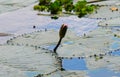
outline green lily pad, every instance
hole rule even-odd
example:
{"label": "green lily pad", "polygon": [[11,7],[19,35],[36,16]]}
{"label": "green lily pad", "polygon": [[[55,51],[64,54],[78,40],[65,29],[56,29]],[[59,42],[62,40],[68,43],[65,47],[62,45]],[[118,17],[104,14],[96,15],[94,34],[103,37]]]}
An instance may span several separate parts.
{"label": "green lily pad", "polygon": [[20,69],[12,68],[11,67],[1,64],[0,65],[0,77],[27,77],[25,74],[25,72],[18,70]]}
{"label": "green lily pad", "polygon": [[99,28],[95,30],[85,34],[85,35],[76,40],[73,41],[74,43],[66,45],[62,44],[62,45],[63,46],[59,47],[57,53],[58,51],[59,56],[64,57],[74,57],[72,56],[77,57],[88,57],[95,54],[99,55],[100,54],[104,54],[110,51],[111,50],[112,50],[111,46],[110,48],[111,44],[115,41],[111,38],[113,37],[113,33],[110,29],[106,30],[108,29],[105,30],[101,28]]}
{"label": "green lily pad", "polygon": [[120,71],[120,63],[119,65],[120,60],[120,56],[111,56],[107,55],[105,56],[101,59],[97,60],[94,59],[96,58],[86,58],[86,63],[88,68],[91,69],[97,69],[102,68],[104,68],[102,67],[107,68],[114,71]]}
{"label": "green lily pad", "polygon": [[[9,44],[13,44],[26,45],[30,45],[39,46],[47,44],[54,44],[55,42],[55,45],[58,41],[59,39],[59,32],[54,30],[50,30],[46,31],[42,31],[34,32],[29,34],[25,34],[14,38],[8,41]],[[67,33],[63,41],[74,40],[79,38],[72,32],[70,31],[67,31]]]}
{"label": "green lily pad", "polygon": [[48,52],[47,50],[37,49],[33,47],[21,46],[16,46],[6,45],[2,45],[4,46],[0,46],[0,53],[1,51],[0,58],[0,63],[5,65],[8,66],[13,67],[11,68],[16,68],[23,71],[38,71],[42,74],[45,74],[53,71],[60,68],[59,64],[56,58],[54,57],[56,56],[51,53],[45,53]]}

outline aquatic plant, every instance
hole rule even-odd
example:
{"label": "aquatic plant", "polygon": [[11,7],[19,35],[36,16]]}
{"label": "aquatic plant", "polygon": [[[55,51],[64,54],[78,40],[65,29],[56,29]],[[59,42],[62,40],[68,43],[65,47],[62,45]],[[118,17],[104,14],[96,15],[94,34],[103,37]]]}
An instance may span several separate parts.
{"label": "aquatic plant", "polygon": [[59,14],[62,10],[62,6],[59,5],[61,4],[57,1],[53,2],[52,2],[49,7],[49,12],[50,10],[51,14]]}
{"label": "aquatic plant", "polygon": [[83,0],[84,1],[78,1],[75,5],[75,6],[74,10],[77,15],[79,16],[77,17],[82,17],[86,15],[87,14],[92,13],[96,7],[92,5],[87,5],[87,1]]}
{"label": "aquatic plant", "polygon": [[60,29],[59,34],[59,40],[55,48],[54,49],[55,54],[56,52],[56,51],[61,42],[65,35],[68,27],[66,26],[68,25],[63,24]]}
{"label": "aquatic plant", "polygon": [[58,19],[60,17],[56,16],[52,16],[51,19]]}
{"label": "aquatic plant", "polygon": [[52,0],[47,0],[49,1],[45,0],[45,1],[41,0],[38,2],[40,2],[37,7],[35,4],[34,9],[35,10],[42,11],[46,10],[52,14],[57,14],[64,13],[63,10],[65,10],[65,13],[70,13],[71,14],[72,13],[78,15],[78,17],[82,17],[86,15],[87,14],[92,13],[94,10],[95,8],[96,10],[96,6],[92,5],[88,5],[88,4],[86,0],[78,1],[77,3],[73,4],[73,0],[56,0],[53,2],[50,1]]}
{"label": "aquatic plant", "polygon": [[50,5],[51,1],[52,0],[39,0],[39,5],[43,5],[47,6]]}
{"label": "aquatic plant", "polygon": [[[119,61],[120,57],[117,57],[112,54],[115,53],[120,50],[118,46],[117,50],[116,48],[110,51],[111,48],[109,48],[114,41],[110,37],[116,36],[119,34],[115,33],[111,33],[111,29],[101,28],[97,29],[86,34],[85,33],[83,37],[76,37],[72,35],[69,31],[70,30],[67,31],[67,25],[63,24],[60,28],[59,33],[59,37],[57,37],[53,39],[53,37],[57,36],[58,34],[56,31],[46,30],[46,28],[43,30],[41,30],[27,34],[23,34],[16,37],[14,37],[6,42],[10,45],[1,46],[0,49],[2,52],[1,59],[1,63],[3,63],[12,66],[10,67],[15,67],[19,69],[25,70],[27,69],[31,70],[36,69],[33,71],[40,71],[39,75],[35,76],[34,74],[34,77],[54,77],[69,76],[73,75],[74,74],[66,70],[79,70],[77,69],[73,67],[79,65],[80,65],[84,62],[81,63],[81,60],[82,61],[86,62],[84,66],[85,66],[85,69],[81,70],[81,66],[80,69],[79,69],[82,73],[83,75],[83,70],[88,70],[89,72],[89,68],[94,69],[98,69],[110,65],[113,67],[106,67],[109,68],[114,68],[119,70],[120,69],[115,67],[118,66],[119,66],[118,59]],[[52,49],[49,49],[47,46],[55,44],[55,43],[59,38],[59,41],[55,48],[53,47]],[[8,54],[5,54],[9,52],[12,52],[9,54],[14,55],[14,54],[17,55],[12,57]],[[61,42],[62,40],[63,42],[62,47],[58,48]],[[75,74],[79,76],[81,76],[81,73],[78,75],[78,72],[74,71]],[[70,62],[66,64],[65,60],[69,61]],[[36,66],[38,67],[34,68],[35,65],[33,64],[37,64]],[[71,65],[70,68],[67,64]],[[24,68],[25,65],[28,68]],[[67,32],[68,33],[66,36],[66,30]],[[52,38],[50,41],[49,38]],[[73,42],[71,43],[67,44],[69,43],[68,42]],[[19,62],[15,61],[18,60],[19,60]],[[110,64],[114,64],[114,66],[112,65]],[[61,39],[65,38],[64,39],[64,40]],[[53,48],[54,48],[54,51],[53,51]],[[79,64],[77,63],[78,61],[79,63]],[[16,66],[13,65],[17,64],[16,65]],[[66,65],[67,67],[67,68],[65,67]],[[86,37],[88,38],[83,38]],[[55,51],[55,53],[52,53],[54,52]],[[9,47],[9,51],[8,49]]]}
{"label": "aquatic plant", "polygon": [[36,10],[40,11],[44,11],[48,9],[46,6],[42,5],[41,6],[39,5],[35,5],[33,9]]}

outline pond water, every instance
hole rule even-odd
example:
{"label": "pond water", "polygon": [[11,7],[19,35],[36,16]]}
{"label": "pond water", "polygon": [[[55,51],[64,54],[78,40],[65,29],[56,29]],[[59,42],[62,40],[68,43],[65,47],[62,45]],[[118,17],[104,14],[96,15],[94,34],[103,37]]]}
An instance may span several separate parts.
{"label": "pond water", "polygon": [[120,77],[120,72],[118,73],[105,68],[99,68],[101,69],[89,70],[88,72],[88,76],[91,77]]}
{"label": "pond water", "polygon": [[[86,71],[88,76],[91,77],[120,77],[120,72],[116,72],[106,68],[90,69],[87,67],[86,63],[86,59],[73,58],[71,59],[62,59],[62,68],[63,68],[67,71],[71,70],[73,71],[77,70],[80,71],[78,70],[82,71]],[[61,25],[63,23],[70,23],[67,25],[70,25],[71,29],[73,29],[76,33],[80,35],[84,32],[87,32],[96,28],[98,24],[96,22],[98,21],[94,22],[92,22],[96,20],[92,19],[94,20],[86,19],[86,23],[84,20],[83,22],[84,18],[80,21],[72,20],[77,18],[72,17],[74,18],[71,19],[66,19],[60,18],[60,19],[45,25],[46,26],[40,28],[45,28],[47,27],[49,29],[59,29],[60,26],[58,25]],[[9,0],[11,1],[5,0],[1,0],[0,3],[1,4],[0,7],[1,8],[0,13],[2,13],[14,10],[27,6],[36,2],[38,0],[27,0],[29,1],[23,0]],[[38,75],[39,74],[41,73],[32,71],[27,71],[24,73],[28,76],[26,77],[33,77]],[[120,47],[119,43],[117,41],[120,41],[120,39],[114,38],[112,39],[115,40],[116,40],[116,42],[114,42],[111,46],[111,48],[115,49],[119,47]],[[53,50],[55,46],[55,44],[53,44],[51,45],[43,46],[43,48],[51,50]],[[119,50],[115,52],[110,53],[113,55],[116,56],[120,56],[120,50]],[[75,42],[71,41],[69,41],[62,43],[65,45],[72,44]],[[76,25],[77,26],[72,26],[72,25]],[[89,26],[92,28],[87,27]]]}
{"label": "pond water", "polygon": [[112,51],[111,55],[116,56],[120,56],[120,47],[119,49],[120,45],[118,41],[120,41],[120,38],[113,37],[113,41],[114,39],[115,41],[111,46],[112,49],[116,49],[113,51]]}
{"label": "pond water", "polygon": [[[106,68],[92,69],[88,69],[86,65],[86,60],[84,59],[72,58],[74,59],[62,59],[62,65],[65,70],[66,71],[70,71],[70,70],[74,71],[78,70],[76,71],[85,71],[87,76],[90,77],[120,77],[120,72],[116,72]],[[27,71],[26,73],[27,77],[33,77],[39,75],[37,74],[41,74],[39,72]]]}
{"label": "pond water", "polygon": [[[53,51],[54,47],[55,49],[56,44],[52,44],[50,45],[46,45],[44,46],[43,44],[42,48],[46,49],[50,49],[48,50]],[[72,44],[75,42],[71,41],[67,41],[62,43],[65,45]]]}
{"label": "pond water", "polygon": [[49,49],[50,51],[54,51],[53,50],[56,45],[55,44],[51,44],[53,45],[42,46],[42,48]]}
{"label": "pond water", "polygon": [[117,51],[110,53],[115,56],[120,56],[120,50]]}
{"label": "pond water", "polygon": [[84,59],[73,58],[71,59],[62,59],[62,64],[63,68],[67,71],[69,70],[73,70],[77,71],[75,70],[79,71],[78,70],[82,71],[86,71],[88,76],[91,77],[120,77],[120,72],[116,72],[111,70],[111,69],[104,68],[92,69],[87,68],[86,64],[86,60]]}
{"label": "pond water", "polygon": [[27,71],[26,72],[27,77],[33,77],[39,75],[37,74],[41,74],[39,72]]}
{"label": "pond water", "polygon": [[[73,70],[77,71],[75,70],[79,71],[78,70],[82,71],[86,71],[88,76],[91,77],[120,77],[120,72],[116,72],[111,70],[111,69],[104,68],[92,69],[87,68],[86,64],[86,60],[84,59],[73,58],[71,59],[62,59],[62,64],[63,68],[67,71],[70,70],[75,71]],[[116,54],[117,54],[117,53],[116,52]]]}
{"label": "pond water", "polygon": [[62,59],[62,68],[64,68],[66,70],[87,70],[89,68],[87,68],[85,59],[71,58],[73,59]]}
{"label": "pond water", "polygon": [[[61,24],[66,23],[67,23],[67,24],[69,28],[70,29],[75,32],[78,36],[80,36],[84,33],[86,33],[97,28],[98,24],[96,23],[101,20],[99,20],[86,18],[79,18],[76,16],[69,16],[71,17],[66,18],[68,17],[61,17],[58,19],[50,23],[43,26],[39,27],[39,29],[43,29],[47,28],[48,29],[52,29],[59,30],[61,25]],[[76,26],[73,26],[74,25]],[[90,27],[92,28],[89,28]]]}
{"label": "pond water", "polygon": [[0,0],[0,14],[3,13],[13,11],[24,7],[28,6],[37,2],[37,0]]}
{"label": "pond water", "polygon": [[[88,77],[120,77],[120,72],[113,71],[110,69],[105,67],[103,68],[104,67],[95,69],[89,69],[86,64],[86,60],[84,57],[83,59],[79,58],[63,58],[62,61],[62,68],[64,68],[66,72],[67,71],[71,71],[69,70],[76,71],[85,71],[86,72]],[[119,48],[120,46],[118,42],[116,42],[120,40],[119,38],[117,38],[113,37],[113,40],[116,40],[111,46],[112,49],[116,49],[118,50],[112,51],[112,53],[110,53],[110,55],[115,56],[120,56],[120,49],[118,49],[116,48]],[[47,48],[45,49],[53,50],[53,49],[55,46],[55,44],[51,44],[53,45],[43,46]],[[62,43],[65,45],[72,44],[75,42],[71,41],[69,41]],[[29,77],[31,77],[30,75]]]}

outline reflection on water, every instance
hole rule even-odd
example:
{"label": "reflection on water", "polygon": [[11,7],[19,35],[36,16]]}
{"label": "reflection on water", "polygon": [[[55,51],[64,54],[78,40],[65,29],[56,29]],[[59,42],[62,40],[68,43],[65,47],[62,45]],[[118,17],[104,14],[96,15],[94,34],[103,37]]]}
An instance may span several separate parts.
{"label": "reflection on water", "polygon": [[110,47],[113,49],[118,49],[120,47],[119,40],[120,42],[120,38],[115,37],[111,38],[115,41],[113,43]]}
{"label": "reflection on water", "polygon": [[[41,47],[52,51],[53,51],[54,47],[55,49],[56,44],[52,44],[50,45],[46,45]],[[75,43],[72,41],[67,41],[63,43],[63,45],[67,45]],[[61,46],[61,45],[60,44],[60,46]]]}
{"label": "reflection on water", "polygon": [[120,73],[115,72],[105,68],[101,68],[99,69],[93,70],[89,70],[88,73],[89,77],[120,77]]}
{"label": "reflection on water", "polygon": [[86,66],[86,60],[84,59],[72,58],[74,59],[62,59],[62,64],[63,68],[67,71],[68,70],[73,70],[71,71],[75,70],[86,71],[88,76],[91,77],[120,77],[120,72],[116,72],[106,68],[100,68],[92,70],[93,69],[88,69]]}
{"label": "reflection on water", "polygon": [[41,74],[39,72],[29,71],[26,72],[27,77],[33,77],[39,75],[37,74]]}
{"label": "reflection on water", "polygon": [[[116,72],[111,70],[111,69],[104,68],[92,69],[87,68],[86,61],[85,59],[73,58],[63,58],[62,61],[62,68],[63,68],[67,71],[71,70],[74,71],[78,70],[82,71],[86,71],[87,75],[90,77],[120,77],[120,72]],[[120,47],[120,44],[119,46],[118,42],[114,42],[111,46],[111,48],[115,49]],[[117,50],[112,52],[111,55],[116,56],[120,56],[120,49]],[[56,46],[54,45],[49,45],[51,46],[46,46],[47,49],[52,50],[54,50],[52,49]],[[64,42],[63,45],[73,44],[75,42],[69,41],[68,42]],[[116,41],[120,39],[114,38],[115,41],[116,39]]]}
{"label": "reflection on water", "polygon": [[27,6],[37,2],[37,0],[0,0],[0,14],[3,13],[16,10]]}
{"label": "reflection on water", "polygon": [[111,46],[112,49],[118,49],[120,46],[120,44],[118,42],[114,42]]}
{"label": "reflection on water", "polygon": [[120,38],[115,37],[111,38],[116,41],[120,41]]}
{"label": "reflection on water", "polygon": [[87,70],[88,68],[87,69],[85,59],[71,58],[73,59],[62,59],[62,65],[65,70]]}
{"label": "reflection on water", "polygon": [[115,41],[111,46],[112,49],[116,49],[111,53],[111,55],[116,56],[120,56],[120,48],[119,50],[120,46],[120,45],[118,41],[120,41],[120,38],[113,37],[113,41],[114,39]]}
{"label": "reflection on water", "polygon": [[113,53],[110,53],[111,55],[116,56],[120,56],[120,44],[117,42],[113,43],[111,46],[111,48],[115,50],[111,52]]}
{"label": "reflection on water", "polygon": [[110,53],[115,56],[120,56],[120,50],[117,51]]}
{"label": "reflection on water", "polygon": [[[87,71],[88,75],[89,75],[89,77],[120,77],[120,73],[116,73],[115,72],[108,69],[105,69],[105,68],[100,68],[95,70],[90,70],[87,68],[87,66],[86,66],[86,60],[85,59],[72,58],[72,59],[62,59],[62,65],[65,70],[84,70]],[[28,77],[34,77],[34,76],[37,76],[39,74],[39,72],[28,71],[28,72],[26,72],[26,74]],[[6,11],[9,11],[11,9],[12,10],[16,9],[16,8],[21,8],[18,5],[14,5],[15,7],[12,6],[11,8],[9,7],[9,8],[6,7],[8,10],[6,10]],[[118,47],[120,47],[120,45],[116,42],[111,47],[114,49],[118,48]],[[46,49],[53,50],[54,49],[55,45],[45,46]],[[81,33],[79,32],[80,30],[82,30],[83,28],[78,28],[76,26],[72,28],[75,28],[76,31],[78,31],[77,33]],[[119,55],[120,56],[120,50],[115,52],[112,52],[113,55]],[[72,22],[74,23],[75,21],[68,21],[68,20],[64,21],[65,22],[70,24],[72,24]],[[71,41],[70,42],[66,42],[62,44],[68,45],[68,44],[73,44],[73,42]],[[53,22],[53,24],[51,23],[52,25],[54,26],[54,28],[57,28],[58,27],[53,25],[55,22]],[[80,26],[81,22],[77,22],[79,27]],[[89,29],[87,27],[84,29],[85,32],[87,30]],[[1,8],[3,8],[4,6],[6,6],[6,5],[2,5]],[[61,22],[57,24],[60,24],[63,23],[61,19]],[[95,24],[95,23],[89,24],[93,26],[93,24]],[[118,39],[114,38],[114,40],[118,40]],[[24,5],[22,7],[27,6],[27,5]],[[50,26],[50,28],[53,28],[53,27]],[[34,1],[29,3],[33,3]],[[23,4],[26,4],[27,2]],[[84,24],[82,24],[83,26]],[[95,27],[96,25],[94,25]],[[92,28],[90,28],[91,30]],[[2,10],[5,11],[5,10]],[[79,29],[79,31],[78,30]],[[19,0],[18,0],[19,1]],[[30,0],[29,1],[30,1]],[[6,1],[7,2],[7,1]],[[23,2],[22,2],[23,3]],[[8,6],[8,5],[7,5]],[[90,21],[91,22],[91,21]],[[49,24],[50,25],[50,24]],[[77,24],[76,24],[77,25]],[[88,25],[89,26],[89,25]],[[119,40],[120,40],[120,39]]]}
{"label": "reflection on water", "polygon": [[50,45],[44,46],[41,47],[52,51],[54,50],[52,49],[54,49],[56,45],[54,44]]}
{"label": "reflection on water", "polygon": [[64,42],[63,44],[68,45],[75,43],[72,41],[66,41],[68,42]]}

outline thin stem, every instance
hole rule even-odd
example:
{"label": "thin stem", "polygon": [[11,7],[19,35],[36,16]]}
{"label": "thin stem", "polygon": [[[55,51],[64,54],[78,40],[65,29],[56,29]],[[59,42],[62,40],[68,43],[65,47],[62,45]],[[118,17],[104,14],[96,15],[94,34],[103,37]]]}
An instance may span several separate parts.
{"label": "thin stem", "polygon": [[62,40],[62,38],[60,38],[55,48],[54,49],[54,53],[56,53],[56,51],[60,44]]}

